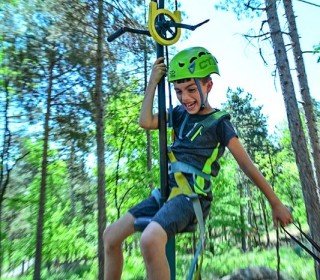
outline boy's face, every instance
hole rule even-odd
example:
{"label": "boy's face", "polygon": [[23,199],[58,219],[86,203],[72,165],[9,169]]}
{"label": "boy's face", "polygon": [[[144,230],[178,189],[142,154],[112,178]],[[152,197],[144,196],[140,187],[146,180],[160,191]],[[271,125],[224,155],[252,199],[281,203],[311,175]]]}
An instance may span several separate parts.
{"label": "boy's face", "polygon": [[200,110],[201,106],[201,97],[194,79],[191,80],[181,83],[174,82],[174,87],[177,97],[179,101],[185,108],[189,114],[205,114],[211,112],[211,108],[212,109],[208,103],[207,97],[212,87],[212,81],[210,80],[204,83],[200,81],[200,85],[202,89],[203,96],[205,107],[203,110]]}

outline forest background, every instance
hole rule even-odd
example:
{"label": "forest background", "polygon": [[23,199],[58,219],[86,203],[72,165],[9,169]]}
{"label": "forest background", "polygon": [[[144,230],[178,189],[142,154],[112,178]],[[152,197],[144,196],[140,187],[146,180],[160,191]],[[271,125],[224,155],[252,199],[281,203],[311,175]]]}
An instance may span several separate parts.
{"label": "forest background", "polygon": [[[158,132],[147,133],[138,127],[137,120],[149,71],[155,56],[155,45],[151,38],[128,33],[110,44],[105,38],[119,27],[128,26],[143,29],[146,25],[147,4],[143,1],[61,0],[54,1],[38,0],[8,0],[0,2],[0,110],[1,114],[0,233],[0,279],[102,279],[103,252],[102,233],[106,224],[114,221],[159,185]],[[269,205],[241,172],[228,153],[221,161],[222,170],[214,182],[214,204],[207,222],[207,243],[203,268],[203,279],[220,278],[240,268],[251,266],[264,266],[276,270],[278,262],[275,246],[277,234],[272,224]],[[309,198],[304,179],[297,156],[295,134],[290,124],[291,114],[287,112],[289,125],[285,122],[271,132],[268,128],[268,116],[264,115],[262,106],[255,103],[255,92],[248,92],[241,87],[232,85],[224,91],[225,98],[221,106],[232,113],[232,121],[249,153],[284,202],[292,208],[296,224],[319,241],[319,237],[311,231],[318,225],[307,217],[318,214],[319,205]],[[293,279],[320,279],[312,259],[280,231],[280,272]],[[320,108],[319,98],[312,97],[311,108],[305,109],[306,102],[296,102],[308,149],[301,162],[311,164],[315,183],[311,183],[311,192],[319,193],[317,182],[317,168],[307,111],[311,113],[319,130]],[[217,7],[211,4],[212,14],[218,9],[246,17],[263,17],[265,11],[253,7],[263,7],[270,2],[278,4],[277,8],[283,9],[280,1],[256,1],[215,1]],[[139,249],[139,233],[124,244],[126,261],[122,279],[145,279],[145,271]],[[177,237],[177,280],[185,276],[192,258],[194,234],[184,234]],[[244,39],[263,41],[274,48],[268,28],[261,24],[257,26],[258,34],[247,34]],[[302,53],[319,62],[319,38],[315,38],[313,48]],[[283,36],[290,36],[289,25],[283,25]],[[275,80],[284,75],[274,71]],[[293,51],[292,45],[286,44],[287,52]],[[190,35],[187,31],[183,38],[185,43]],[[170,47],[170,55],[176,52],[175,47]],[[288,229],[299,237],[294,227]],[[308,205],[315,209],[315,213],[311,212]],[[292,65],[292,73],[298,70]],[[166,4],[173,9],[173,3]]]}

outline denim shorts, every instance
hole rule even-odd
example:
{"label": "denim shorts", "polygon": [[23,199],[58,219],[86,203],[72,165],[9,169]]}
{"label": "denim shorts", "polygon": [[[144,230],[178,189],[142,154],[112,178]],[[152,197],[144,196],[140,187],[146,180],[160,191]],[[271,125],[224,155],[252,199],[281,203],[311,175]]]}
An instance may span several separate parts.
{"label": "denim shorts", "polygon": [[[179,233],[183,232],[187,227],[195,223],[196,223],[196,217],[194,211],[192,202],[190,198],[184,195],[179,195],[167,201],[160,209],[158,203],[155,198],[151,196],[130,209],[129,208],[129,212],[136,218],[143,217],[152,217],[152,221],[156,222],[164,229],[167,234],[168,239]],[[200,199],[201,206],[203,211],[204,219],[208,216],[210,209],[211,201],[204,199]]]}

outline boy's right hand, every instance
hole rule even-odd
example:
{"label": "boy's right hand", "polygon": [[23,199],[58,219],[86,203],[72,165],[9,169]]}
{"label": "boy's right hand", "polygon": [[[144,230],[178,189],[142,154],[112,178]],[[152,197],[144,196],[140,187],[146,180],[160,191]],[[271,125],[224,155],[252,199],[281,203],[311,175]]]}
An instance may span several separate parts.
{"label": "boy's right hand", "polygon": [[155,62],[153,65],[152,71],[150,76],[150,80],[149,83],[153,83],[158,84],[163,76],[166,74],[166,65],[164,62],[164,57],[159,57]]}
{"label": "boy's right hand", "polygon": [[285,227],[286,226],[293,222],[293,218],[291,213],[289,209],[281,203],[278,204],[272,207],[272,212],[274,224],[276,227],[280,225],[279,224]]}

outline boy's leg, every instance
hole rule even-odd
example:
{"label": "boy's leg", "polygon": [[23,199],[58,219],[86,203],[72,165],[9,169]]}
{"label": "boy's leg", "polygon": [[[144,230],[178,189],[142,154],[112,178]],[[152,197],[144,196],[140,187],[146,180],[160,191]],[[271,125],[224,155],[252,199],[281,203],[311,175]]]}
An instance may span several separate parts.
{"label": "boy's leg", "polygon": [[151,222],[143,232],[141,238],[141,249],[142,253],[146,266],[148,278],[150,280],[170,280],[170,271],[166,255],[165,249],[167,241],[167,234],[165,230],[156,222]]}
{"label": "boy's leg", "polygon": [[145,229],[141,236],[141,248],[148,274],[148,279],[153,280],[170,280],[170,271],[166,255],[165,247],[168,239],[172,237],[177,233],[183,231],[189,224],[194,222],[195,216],[192,203],[189,198],[188,198],[183,195],[180,195],[168,201],[162,206],[152,219],[153,220]]}
{"label": "boy's leg", "polygon": [[128,213],[122,217],[117,221],[106,228],[104,232],[103,239],[104,237],[105,254],[104,277],[105,280],[116,280],[121,278],[123,263],[122,246],[122,242],[130,235],[134,232],[134,217],[129,213]]}

